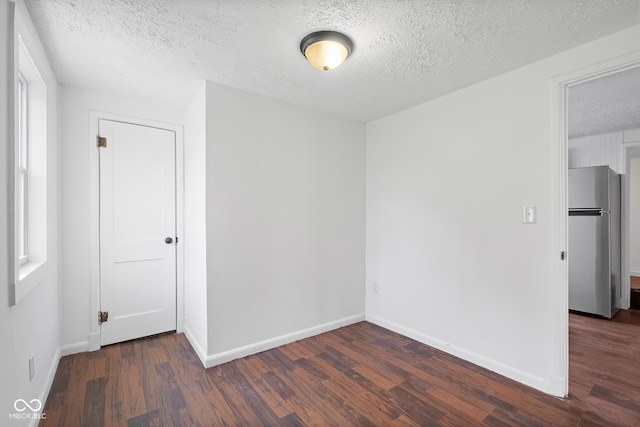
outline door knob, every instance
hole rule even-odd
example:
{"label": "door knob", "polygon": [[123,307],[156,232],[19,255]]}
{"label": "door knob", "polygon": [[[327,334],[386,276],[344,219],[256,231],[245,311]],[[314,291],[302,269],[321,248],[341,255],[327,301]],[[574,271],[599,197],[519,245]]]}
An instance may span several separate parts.
{"label": "door knob", "polygon": [[171,244],[173,241],[174,240],[170,237],[168,237],[165,239],[165,243],[167,244]]}

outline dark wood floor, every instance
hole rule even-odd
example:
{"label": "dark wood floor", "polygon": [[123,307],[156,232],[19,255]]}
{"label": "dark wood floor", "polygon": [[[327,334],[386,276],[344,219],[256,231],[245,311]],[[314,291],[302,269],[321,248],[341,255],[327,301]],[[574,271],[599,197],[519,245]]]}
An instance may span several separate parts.
{"label": "dark wood floor", "polygon": [[[97,352],[78,354],[62,358],[45,408],[46,418],[40,426],[302,426],[306,425],[359,426],[404,425],[422,426],[437,425],[460,426],[490,425],[555,426],[640,426],[640,327],[620,317],[614,322],[571,314],[570,319],[570,396],[565,399],[554,398],[447,354],[366,322],[360,323],[205,370],[183,335],[166,335],[109,346]],[[638,319],[637,313],[626,313],[627,318]]]}

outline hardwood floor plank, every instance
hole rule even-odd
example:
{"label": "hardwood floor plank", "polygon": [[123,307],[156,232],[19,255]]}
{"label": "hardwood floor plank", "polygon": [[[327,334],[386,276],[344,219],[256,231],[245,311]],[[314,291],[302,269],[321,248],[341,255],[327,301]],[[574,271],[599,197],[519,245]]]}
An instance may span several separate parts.
{"label": "hardwood floor plank", "polygon": [[297,342],[300,343],[299,344],[314,355],[318,354],[324,351],[324,345],[319,341],[317,336],[314,336]]}
{"label": "hardwood floor plank", "polygon": [[236,360],[236,365],[240,371],[251,384],[257,392],[258,391],[264,400],[269,406],[276,416],[281,419],[294,412],[293,410],[281,396],[279,393],[270,386],[268,381],[265,380],[264,375],[271,373],[271,371],[265,372],[258,369],[248,360],[249,358]]}
{"label": "hardwood floor plank", "polygon": [[[350,425],[373,427],[384,424],[377,417],[377,411],[373,410],[363,411],[359,401],[353,397],[345,399],[343,394],[339,393],[328,384],[320,383],[313,387],[317,394],[321,396],[323,400],[327,402],[331,410],[338,411],[345,420]],[[384,420],[388,422],[389,420]]]}
{"label": "hardwood floor plank", "polygon": [[129,419],[146,413],[147,409],[144,397],[144,390],[142,380],[142,369],[141,362],[138,355],[135,350],[133,341],[126,346],[127,351],[122,353],[128,355],[122,359],[120,382],[122,381],[124,397],[123,401],[126,419]]}
{"label": "hardwood floor plank", "polygon": [[295,361],[304,358],[311,357],[315,353],[313,353],[301,345],[297,341],[292,343],[285,346],[279,347],[280,351],[292,361]]}
{"label": "hardwood floor plank", "polygon": [[308,392],[310,393],[301,393],[302,398],[297,395],[287,399],[287,404],[292,408],[294,412],[304,424],[311,426],[327,426],[348,425],[342,417],[338,417],[335,413],[320,410],[318,407],[321,402],[321,398],[314,393]]}
{"label": "hardwood floor plank", "polygon": [[394,421],[393,426],[397,426],[416,427],[420,427],[420,425],[416,423],[408,417],[404,414]]}
{"label": "hardwood floor plank", "polygon": [[482,425],[484,425],[494,427],[511,427],[512,425],[497,417],[492,414],[491,414],[485,418],[482,423]]}
{"label": "hardwood floor plank", "polygon": [[466,406],[458,406],[449,401],[440,399],[433,397],[433,394],[429,393],[432,387],[426,386],[423,382],[414,380],[408,380],[399,386],[405,391],[411,394],[414,398],[419,400],[429,407],[431,418],[436,413],[440,414],[437,418],[438,423],[442,425],[471,425],[478,422],[472,415],[475,411],[470,412],[461,410]]}
{"label": "hardwood floor plank", "polygon": [[322,352],[316,359],[316,364],[321,367],[330,374],[330,378],[321,383],[330,388],[344,399],[350,399],[359,407],[371,414],[369,417],[374,421],[378,419],[386,421],[396,419],[401,413],[397,410],[394,398],[388,390],[379,387],[373,382],[362,376],[350,368],[345,367],[343,372],[339,370],[332,364],[339,363],[334,358],[332,363],[331,357]]}
{"label": "hardwood floor plank", "polygon": [[388,397],[389,393],[384,397],[376,396],[375,393],[354,393],[353,384],[341,378],[337,378],[325,381],[314,388],[323,398],[326,398],[333,402],[349,402],[349,404],[332,405],[341,410],[342,415],[347,419],[354,418],[354,410],[358,411],[366,418],[367,423],[371,422],[377,425],[389,425],[398,418],[401,413],[393,404],[395,403]]}
{"label": "hardwood floor plank", "polygon": [[303,372],[307,375],[310,380],[309,383],[315,383],[323,381],[328,379],[331,377],[314,363],[312,358],[302,358],[304,359],[299,359],[294,362],[296,368],[295,372]]}
{"label": "hardwood floor plank", "polygon": [[294,370],[295,366],[292,361],[281,352],[279,348],[274,349],[265,351],[260,354],[260,359],[272,370],[282,369],[287,370]]}
{"label": "hardwood floor plank", "polygon": [[174,365],[177,365],[173,377],[170,378],[174,402],[175,401],[179,402],[178,390],[186,405],[178,410],[184,413],[188,413],[197,425],[205,425],[213,419],[217,419],[217,413],[208,400],[207,395],[212,389],[210,382],[197,357],[190,347],[185,347],[182,339],[179,342],[181,357],[174,360]]}
{"label": "hardwood floor plank", "polygon": [[161,409],[163,406],[163,400],[161,395],[160,378],[156,373],[156,366],[162,363],[166,363],[156,359],[150,351],[152,347],[146,346],[142,346],[141,351],[141,367],[142,371],[141,380],[141,384],[143,392],[144,400],[147,411],[150,412]]}
{"label": "hardwood floor plank", "polygon": [[401,384],[389,390],[396,399],[398,403],[398,407],[403,411],[405,415],[417,423],[422,426],[439,426],[438,419],[442,417],[444,414],[423,401],[417,398],[411,393],[406,390]]}
{"label": "hardwood floor plank", "polygon": [[106,378],[105,393],[105,412],[104,417],[106,426],[120,427],[128,425],[124,410],[124,396],[118,376],[110,376]]}
{"label": "hardwood floor plank", "polygon": [[305,427],[306,425],[300,418],[296,413],[291,413],[286,416],[280,419],[278,425],[282,427]]}
{"label": "hardwood floor plank", "polygon": [[[155,366],[156,372],[160,379],[159,383],[163,384],[160,395],[162,400],[162,410],[165,419],[168,419],[172,425],[198,425],[197,423],[205,420],[202,416],[202,410],[190,410],[187,403],[178,378],[173,370],[173,365],[169,362],[163,362]],[[179,365],[175,365],[177,370]]]}
{"label": "hardwood floor plank", "polygon": [[602,416],[598,415],[591,411],[587,411],[582,417],[577,425],[581,427],[628,427],[630,424],[623,423],[610,419],[608,419]]}
{"label": "hardwood floor plank", "polygon": [[438,353],[434,349],[422,344],[414,341],[402,347],[403,349],[408,350],[422,357],[427,359],[433,356]]}
{"label": "hardwood floor plank", "polygon": [[150,425],[148,414],[143,414],[132,418],[128,420],[127,425],[127,427],[149,427]]}
{"label": "hardwood floor plank", "polygon": [[61,426],[61,420],[63,412],[65,412],[65,407],[57,407],[55,408],[47,409],[45,413],[47,417],[39,422],[39,426]]}
{"label": "hardwood floor plank", "polygon": [[130,357],[135,357],[136,354],[135,349],[135,341],[128,341],[119,344],[115,347],[120,349],[121,354],[121,358],[124,359]]}
{"label": "hardwood floor plank", "polygon": [[507,411],[502,408],[496,408],[483,422],[483,424],[491,426],[509,426],[546,427],[553,425],[545,423],[534,417],[528,417],[516,411]]}
{"label": "hardwood floor plank", "polygon": [[236,417],[233,409],[227,404],[225,399],[218,388],[213,388],[210,392],[205,395],[214,413],[211,419],[211,425],[234,426],[241,425],[240,420]]}
{"label": "hardwood floor plank", "polygon": [[86,353],[82,353],[74,356],[74,360],[70,361],[69,374],[69,385],[63,399],[63,407],[68,409],[62,412],[59,422],[60,426],[67,426],[81,425],[82,419],[82,413],[84,409],[84,405],[87,377],[86,373],[87,369],[88,357]]}
{"label": "hardwood floor plank", "polygon": [[105,376],[106,365],[106,361],[103,355],[93,352],[89,354],[87,366],[87,371],[86,376],[88,380],[91,380],[101,378]]}
{"label": "hardwood floor plank", "polygon": [[262,376],[275,392],[284,400],[288,399],[296,395],[296,392],[290,387],[277,375],[272,371],[266,373]]}
{"label": "hardwood floor plank", "polygon": [[56,409],[62,406],[64,402],[64,397],[67,392],[69,384],[70,373],[62,371],[59,369],[54,378],[47,402],[51,409]]}
{"label": "hardwood floor plank", "polygon": [[227,403],[231,407],[241,420],[249,425],[275,425],[278,418],[256,390],[251,385],[238,369],[233,361],[221,366],[229,380],[231,387],[225,387],[221,392]]}
{"label": "hardwood floor plank", "polygon": [[378,347],[354,340],[347,343],[339,349],[345,355],[357,361],[357,365],[353,369],[360,373],[366,372],[372,374],[375,372],[376,381],[387,385],[387,389],[399,384],[406,378],[407,372],[403,371],[399,374],[394,373],[394,369],[380,369],[380,367],[386,365],[388,359],[380,355],[381,351]]}
{"label": "hardwood floor plank", "polygon": [[457,412],[466,414],[471,424],[477,425],[493,411],[494,407],[483,402],[470,399],[465,399],[465,395],[457,395],[445,390],[438,388],[429,388],[426,392],[430,397],[439,401],[441,406],[450,406],[450,411]]}
{"label": "hardwood floor plank", "polygon": [[596,383],[590,391],[590,396],[595,397],[608,402],[619,407],[621,409],[625,409],[637,414],[640,414],[640,394],[636,393],[621,393]]}
{"label": "hardwood floor plank", "polygon": [[105,402],[106,398],[105,394],[106,382],[106,378],[103,377],[87,381],[86,385],[84,406],[82,418],[82,426],[101,427],[105,425]]}
{"label": "hardwood floor plank", "polygon": [[283,370],[273,372],[281,377],[283,382],[286,382],[290,388],[297,390],[295,394],[287,398],[287,402],[306,424],[313,425],[317,423],[321,425],[349,425],[345,416],[341,408],[336,408],[326,401],[324,395],[315,387],[310,385],[297,375],[295,371]]}

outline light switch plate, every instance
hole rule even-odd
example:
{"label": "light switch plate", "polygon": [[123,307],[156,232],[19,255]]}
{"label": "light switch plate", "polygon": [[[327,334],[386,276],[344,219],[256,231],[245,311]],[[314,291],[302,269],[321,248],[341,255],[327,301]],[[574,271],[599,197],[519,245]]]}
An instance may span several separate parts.
{"label": "light switch plate", "polygon": [[527,206],[523,206],[523,223],[526,224],[535,224],[536,222],[536,206],[534,205],[531,205]]}

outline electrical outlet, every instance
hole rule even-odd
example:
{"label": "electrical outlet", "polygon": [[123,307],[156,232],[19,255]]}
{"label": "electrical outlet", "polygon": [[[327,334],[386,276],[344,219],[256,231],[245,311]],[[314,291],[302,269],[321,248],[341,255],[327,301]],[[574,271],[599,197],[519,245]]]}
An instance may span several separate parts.
{"label": "electrical outlet", "polygon": [[535,224],[536,222],[536,206],[523,206],[523,223],[526,224]]}
{"label": "electrical outlet", "polygon": [[29,380],[31,381],[35,375],[35,372],[34,355],[30,353],[28,361],[29,363]]}
{"label": "electrical outlet", "polygon": [[376,282],[374,282],[373,285],[373,293],[376,293],[377,295],[379,288],[379,284]]}

